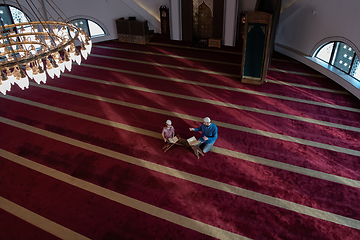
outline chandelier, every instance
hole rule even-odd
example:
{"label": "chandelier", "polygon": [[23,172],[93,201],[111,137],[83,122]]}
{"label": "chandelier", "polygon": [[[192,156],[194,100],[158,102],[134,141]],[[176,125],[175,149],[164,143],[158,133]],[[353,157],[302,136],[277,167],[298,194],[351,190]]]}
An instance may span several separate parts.
{"label": "chandelier", "polygon": [[[32,1],[25,0],[29,8],[36,17],[36,21],[21,22],[10,24],[4,22],[0,14],[0,68],[1,72],[0,83],[0,92],[5,95],[15,83],[23,90],[29,88],[29,79],[33,79],[36,83],[40,84],[41,82],[46,83],[47,75],[51,78],[58,77],[66,70],[71,71],[72,62],[75,61],[79,66],[81,63],[81,54],[85,60],[91,51],[92,43],[86,31],[83,27],[72,24],[65,15],[56,5],[52,0],[46,1],[58,16],[57,21],[47,12],[50,15],[49,20],[44,20],[44,14],[41,14]],[[75,46],[75,40],[81,46],[79,51]],[[21,5],[16,0],[19,9],[23,12]],[[63,14],[65,18],[60,15],[59,12]],[[8,4],[4,1],[5,7]]]}

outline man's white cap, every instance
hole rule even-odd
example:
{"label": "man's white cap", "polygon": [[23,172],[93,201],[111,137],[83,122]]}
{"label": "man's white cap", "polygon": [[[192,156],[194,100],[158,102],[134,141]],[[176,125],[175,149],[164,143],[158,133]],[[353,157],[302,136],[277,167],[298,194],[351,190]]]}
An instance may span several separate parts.
{"label": "man's white cap", "polygon": [[210,123],[211,121],[212,120],[208,117],[206,117],[202,120],[205,122]]}
{"label": "man's white cap", "polygon": [[166,123],[166,124],[171,125],[172,125],[172,124],[171,120],[167,120]]}

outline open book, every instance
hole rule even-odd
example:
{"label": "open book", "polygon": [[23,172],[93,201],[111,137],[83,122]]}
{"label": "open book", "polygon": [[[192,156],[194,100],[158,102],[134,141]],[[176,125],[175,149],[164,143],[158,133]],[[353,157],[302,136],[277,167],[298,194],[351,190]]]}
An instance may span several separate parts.
{"label": "open book", "polygon": [[170,143],[175,143],[179,140],[178,139],[176,136],[173,138],[169,138]]}
{"label": "open book", "polygon": [[198,141],[195,137],[194,135],[193,137],[192,137],[188,139],[187,140],[190,146],[198,145],[198,144],[202,142],[200,141]]}

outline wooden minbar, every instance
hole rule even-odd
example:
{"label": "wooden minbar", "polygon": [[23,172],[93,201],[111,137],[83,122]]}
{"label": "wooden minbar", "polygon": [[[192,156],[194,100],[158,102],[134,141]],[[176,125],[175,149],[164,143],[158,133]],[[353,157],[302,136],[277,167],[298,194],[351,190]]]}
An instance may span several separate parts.
{"label": "wooden minbar", "polygon": [[143,21],[138,21],[132,18],[130,18],[127,20],[123,19],[125,18],[121,18],[116,20],[117,31],[118,35],[118,39],[120,42],[124,42],[142,44],[146,44],[149,40],[149,33],[148,24],[147,20]]}

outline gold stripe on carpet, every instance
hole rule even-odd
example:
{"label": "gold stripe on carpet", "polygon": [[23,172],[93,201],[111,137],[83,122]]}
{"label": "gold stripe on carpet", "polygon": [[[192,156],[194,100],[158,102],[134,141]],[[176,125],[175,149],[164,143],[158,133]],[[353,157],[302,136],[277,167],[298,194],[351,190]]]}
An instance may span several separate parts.
{"label": "gold stripe on carpet", "polygon": [[[198,61],[215,63],[220,64],[238,66],[236,67],[241,67],[241,63],[233,63],[221,61],[217,61],[205,59],[188,57],[184,57],[176,55],[167,54],[144,51],[127,49],[111,47],[103,46],[93,46],[96,47],[106,49],[107,49],[130,52],[138,53],[152,55],[182,59]],[[336,93],[350,95],[350,93],[346,91],[343,91],[330,89],[318,87],[299,84],[280,81],[278,80],[274,80],[266,79],[267,82],[270,82],[276,84],[280,84],[290,86],[295,86],[297,87],[323,91]],[[271,60],[282,61],[287,61],[289,60],[273,59]],[[291,62],[298,63],[297,61],[293,61]],[[294,73],[296,72],[291,72]]]}
{"label": "gold stripe on carpet", "polygon": [[[345,148],[317,142],[294,137],[284,135],[246,127],[243,127],[232,124],[225,123],[217,121],[213,121],[217,126],[231,129],[254,134],[276,139],[310,146],[332,151],[343,153],[355,156],[360,156],[360,151]],[[151,112],[157,113],[189,120],[201,122],[202,118],[195,117],[185,114],[176,113],[169,111],[163,110],[125,102],[102,97],[83,93],[77,93],[73,91],[68,90],[64,90],[64,93],[68,91],[79,96],[84,97],[90,98],[120,105],[134,108],[144,110]],[[24,103],[27,102],[31,103],[32,101],[22,99],[17,101]],[[4,97],[15,101],[16,97],[8,96]],[[40,85],[44,88],[51,89],[51,87],[47,85]],[[48,105],[43,104],[49,109],[56,108]],[[41,105],[40,103],[36,103],[37,105]]]}
{"label": "gold stripe on carpet", "polygon": [[[0,196],[0,208],[21,219],[45,231],[54,235],[55,236],[65,240],[76,240],[74,239],[83,240],[88,240],[91,238],[88,238],[56,223],[39,215],[24,208]],[[18,164],[25,166],[24,159],[15,155],[4,150],[0,149],[0,155],[5,158],[11,161],[18,163],[19,159],[24,161]],[[49,172],[56,171],[50,169],[47,171]],[[7,231],[4,228],[3,231]],[[37,167],[40,168],[40,166]]]}
{"label": "gold stripe on carpet", "polygon": [[[198,61],[211,62],[220,64],[233,65],[240,67],[241,67],[241,64],[225,62],[210,60],[203,59],[199,58],[195,58],[183,57],[176,55],[156,53],[146,51],[132,50],[125,49],[112,47],[102,46],[93,46],[95,47],[107,49],[125,51],[132,52],[155,55],[167,57],[178,58],[193,60]],[[316,77],[323,78],[327,78],[323,75],[319,74],[313,74],[300,72],[284,70],[273,68],[269,68],[269,70],[277,71],[279,72],[290,73],[299,75]],[[105,55],[101,55],[93,54],[91,55],[99,57],[104,56],[105,58]],[[121,60],[125,61],[122,57],[118,59]],[[233,76],[237,76],[241,78],[241,75],[235,75]],[[231,53],[226,51],[222,53]],[[280,59],[276,59],[274,60],[281,61]],[[109,57],[115,59],[117,58],[115,57]],[[221,75],[221,72],[217,74]],[[285,61],[289,61],[287,60],[282,60]],[[228,75],[223,75],[226,76]]]}
{"label": "gold stripe on carpet", "polygon": [[285,73],[289,73],[298,75],[307,76],[314,77],[323,78],[327,78],[326,76],[319,74],[304,73],[300,72],[285,70],[273,68],[269,68],[269,70],[279,72]]}
{"label": "gold stripe on carpet", "polygon": [[[193,85],[209,87],[226,90],[251,94],[255,95],[268,97],[285,100],[309,104],[325,107],[350,111],[360,113],[360,109],[342,106],[333,104],[317,102],[315,101],[301,99],[289,97],[273,94],[265,93],[256,91],[237,88],[229,87],[213,84],[199,82],[195,82],[190,80],[186,80],[182,79],[150,74],[118,69],[85,64],[80,65],[83,66],[92,68],[105,70],[119,72],[124,73],[153,78],[171,81],[191,84]],[[83,79],[91,79],[89,78],[72,75],[67,74],[63,74],[63,76],[70,76],[74,78]]]}
{"label": "gold stripe on carpet", "polygon": [[161,43],[153,42],[149,41],[151,42],[147,42],[147,45],[163,46],[167,47],[171,47],[187,49],[198,51],[210,52],[219,53],[223,53],[235,55],[240,55],[243,53],[239,52],[222,50],[212,49],[207,48],[205,49],[193,47],[188,46],[184,46],[172,44]]}
{"label": "gold stripe on carpet", "polygon": [[[80,179],[73,177],[72,176],[21,157],[7,151],[0,149],[1,156],[11,161],[66,183],[124,205],[165,220],[207,235],[215,238],[227,240],[236,239],[250,239],[239,235],[201,222],[146,203],[126,196]],[[60,141],[111,157],[120,160],[127,162],[152,170],[183,179],[189,174],[138,159],[85,143],[48,132],[42,130],[38,131],[33,128],[32,130],[28,129],[29,130],[56,140]],[[70,238],[73,239],[82,239],[80,238]],[[26,131],[27,127],[23,126]],[[33,218],[32,222],[36,220]],[[40,224],[42,228],[42,222]]]}
{"label": "gold stripe on carpet", "polygon": [[[284,135],[246,127],[243,127],[235,125],[217,121],[213,121],[217,126],[231,129],[254,134],[276,139],[310,146],[332,151],[339,152],[355,156],[360,156],[360,151],[345,148],[303,139]],[[169,111],[153,108],[121,101],[103,97],[62,89],[61,92],[68,93],[79,96],[104,101],[115,104],[134,108],[144,110],[151,112],[157,113],[189,120],[201,122],[202,120],[201,118],[195,117],[185,114],[176,113]],[[53,87],[46,85],[37,85],[43,88],[52,89]],[[5,97],[13,100],[17,98],[10,96]],[[43,105],[50,109],[54,107],[47,105]],[[27,100],[22,100],[22,103],[27,102],[32,102]],[[31,86],[36,86],[33,82]]]}
{"label": "gold stripe on carpet", "polygon": [[208,74],[212,74],[230,77],[240,78],[242,76],[240,75],[213,71],[201,69],[185,67],[175,66],[176,65],[163,64],[152,62],[136,60],[124,58],[114,57],[102,55],[95,54],[91,54],[92,57],[106,58],[107,59],[122,61],[137,63],[155,66],[170,68],[183,70],[190,71],[199,72]]}
{"label": "gold stripe on carpet", "polygon": [[[287,114],[266,110],[249,107],[218,101],[207,99],[194,97],[157,90],[140,87],[124,84],[112,82],[90,78],[73,75],[67,74],[63,75],[77,79],[99,83],[113,86],[131,89],[155,94],[173,97],[189,100],[200,102],[208,103],[214,105],[220,106],[253,112],[279,117],[316,124],[324,126],[332,127],[351,131],[360,132],[360,128],[339,124],[324,121],[303,117]],[[30,82],[31,86],[39,87],[56,91],[64,92],[75,95],[78,95],[78,92],[49,86],[50,85],[40,85],[31,83]]]}
{"label": "gold stripe on carpet", "polygon": [[[211,150],[213,152],[247,161],[248,161],[280,169],[301,174],[312,177],[346,185],[353,187],[360,188],[360,181],[355,180],[342,177],[296,166],[263,158],[250,155],[213,146]],[[116,122],[91,116],[43,104],[19,98],[7,96],[6,98],[17,102],[34,106],[59,113],[78,118],[109,126],[116,128],[159,139],[163,139],[159,133]],[[189,115],[185,115],[173,113],[168,111],[163,111],[159,113],[180,118],[184,116],[186,117],[190,117]],[[108,102],[105,99],[97,96],[93,96],[93,99],[95,99]],[[198,121],[202,121],[202,118],[191,117],[191,120]],[[133,104],[124,103],[124,106],[132,106]],[[148,110],[148,108],[144,108],[143,110]],[[79,93],[80,96],[84,94]]]}
{"label": "gold stripe on carpet", "polygon": [[222,61],[218,61],[206,59],[197,58],[180,56],[178,55],[169,54],[152,52],[146,51],[134,50],[130,49],[126,49],[113,47],[103,46],[93,45],[93,47],[105,49],[115,50],[129,52],[138,53],[142,54],[153,55],[157,56],[174,58],[179,59],[192,60],[197,61],[214,63],[218,64],[231,65],[241,67],[241,64],[239,63],[235,63]]}
{"label": "gold stripe on carpet", "polygon": [[[292,211],[309,216],[338,224],[360,230],[360,221],[339,215],[306,206],[281,199],[269,196],[216,181],[174,169],[123,154],[57,134],[8,119],[0,117],[0,121],[5,124],[22,129],[52,139],[116,159],[148,169],[209,187],[242,197]],[[59,180],[64,181],[64,177],[68,179],[66,182],[74,185],[85,190],[89,191],[108,198],[112,200],[155,216],[180,225],[208,235],[224,239],[225,234],[229,237],[239,237],[239,235],[223,230],[162,209],[125,196],[98,186],[79,179],[77,179],[53,169],[48,169],[52,172],[46,174],[52,177],[56,175],[63,175]],[[1,155],[12,161],[20,163],[19,158],[23,161],[27,160],[13,154],[9,155],[8,151],[0,150]],[[39,168],[48,168],[32,161],[28,161],[26,166],[30,168],[29,164],[35,164],[34,170],[39,171]]]}
{"label": "gold stripe on carpet", "polygon": [[265,81],[276,84],[286,85],[287,86],[291,86],[299,88],[304,88],[313,90],[329,92],[334,93],[347,95],[351,95],[349,92],[340,90],[331,89],[319,87],[306,85],[293,83],[281,81],[279,80],[275,80],[265,79]]}

